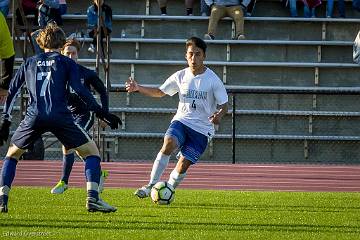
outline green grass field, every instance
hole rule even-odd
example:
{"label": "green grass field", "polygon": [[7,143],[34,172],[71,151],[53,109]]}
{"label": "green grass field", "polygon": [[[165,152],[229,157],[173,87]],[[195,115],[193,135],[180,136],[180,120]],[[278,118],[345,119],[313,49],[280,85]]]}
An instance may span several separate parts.
{"label": "green grass field", "polygon": [[217,191],[193,190],[177,189],[175,201],[169,206],[157,206],[148,199],[140,200],[133,196],[133,189],[106,189],[102,196],[108,202],[118,207],[118,212],[109,214],[97,213],[88,213],[85,208],[85,190],[76,188],[70,189],[63,195],[54,196],[49,193],[50,188],[14,187],[10,195],[9,214],[0,214],[0,239],[158,239],[283,239],[360,239],[360,193],[263,192]]}

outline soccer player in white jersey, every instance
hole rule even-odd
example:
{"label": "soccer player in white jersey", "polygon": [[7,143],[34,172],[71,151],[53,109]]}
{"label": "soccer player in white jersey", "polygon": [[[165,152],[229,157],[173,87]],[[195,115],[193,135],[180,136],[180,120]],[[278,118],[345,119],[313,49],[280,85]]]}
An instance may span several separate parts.
{"label": "soccer player in white jersey", "polygon": [[170,175],[168,182],[175,188],[178,186],[185,177],[188,169],[191,165],[196,163],[201,155],[206,149],[208,141],[214,134],[214,125],[218,125],[223,117],[227,112],[228,95],[222,82],[214,72],[204,65],[204,61],[206,56],[206,43],[201,39],[196,37],[192,37],[186,41],[186,53],[185,57],[188,63],[188,67],[173,74],[158,88],[145,87],[140,85],[133,79],[129,78],[125,85],[127,92],[138,92],[144,95],[154,97],[162,97],[166,95],[174,96],[177,92],[179,96],[179,102],[177,112],[173,118],[169,127],[165,134],[162,148],[157,155],[152,168],[150,179],[148,184],[136,190],[135,195],[141,198],[149,197],[152,186],[158,182],[168,163],[170,156],[175,150],[179,150],[177,165]]}

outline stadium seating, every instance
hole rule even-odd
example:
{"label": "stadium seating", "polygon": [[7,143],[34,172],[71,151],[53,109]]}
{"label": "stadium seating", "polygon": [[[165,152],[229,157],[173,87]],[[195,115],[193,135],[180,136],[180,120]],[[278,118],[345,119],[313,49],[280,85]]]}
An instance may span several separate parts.
{"label": "stadium seating", "polygon": [[[245,17],[245,32],[247,39],[243,41],[230,41],[233,27],[231,19],[225,19],[219,23],[218,39],[208,42],[207,65],[216,72],[226,85],[234,87],[239,86],[308,87],[359,87],[359,66],[352,62],[352,42],[360,28],[360,14],[351,9],[351,2],[347,2],[347,19],[331,18],[289,18],[289,9],[284,9],[278,0],[265,0],[257,3],[253,17]],[[360,163],[360,154],[359,145],[360,127],[358,123],[360,115],[359,96],[272,94],[238,94],[236,98],[236,162],[292,162],[321,163]],[[130,75],[138,79],[140,83],[159,85],[172,73],[186,66],[184,55],[184,47],[185,39],[193,35],[201,37],[207,31],[208,17],[194,16],[190,17],[184,16],[183,1],[172,1],[168,8],[168,16],[160,16],[156,1],[151,0],[115,1],[108,1],[113,8],[114,18],[111,44],[112,52],[110,68],[110,80],[114,87],[121,86]],[[106,150],[104,155],[112,161],[135,160],[153,160],[161,145],[163,135],[177,107],[177,97],[167,97],[160,99],[154,99],[134,94],[110,92],[111,111],[120,115],[125,123],[120,131],[105,130],[101,138],[104,142],[101,146]],[[231,110],[221,125],[218,134],[210,143],[202,159],[206,161],[231,162]],[[86,30],[86,12],[88,1],[68,1],[69,7],[68,15],[64,16],[65,29],[67,33]],[[84,46],[80,54],[80,63],[90,67],[95,66],[95,56],[86,51],[90,38],[83,38]],[[60,159],[61,154],[59,144],[55,144],[46,154],[46,158]],[[318,16],[324,16],[324,5],[318,10]],[[17,53],[16,65],[21,64],[21,54]],[[121,32],[125,32],[125,38],[121,37]],[[194,15],[200,15],[197,9]],[[55,140],[50,137],[49,142]]]}

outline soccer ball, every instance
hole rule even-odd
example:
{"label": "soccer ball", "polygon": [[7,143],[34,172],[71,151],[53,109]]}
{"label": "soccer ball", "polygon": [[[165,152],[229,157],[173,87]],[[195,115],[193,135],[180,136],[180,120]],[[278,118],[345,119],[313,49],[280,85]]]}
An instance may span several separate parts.
{"label": "soccer ball", "polygon": [[171,184],[170,184],[167,182],[158,182],[152,187],[151,192],[151,198],[154,203],[161,205],[167,205],[171,203],[174,199],[175,195],[175,191]]}

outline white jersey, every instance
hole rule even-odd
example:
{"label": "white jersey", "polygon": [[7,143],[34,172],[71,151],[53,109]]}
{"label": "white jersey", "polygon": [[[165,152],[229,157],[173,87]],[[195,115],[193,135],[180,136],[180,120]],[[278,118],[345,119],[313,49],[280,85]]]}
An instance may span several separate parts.
{"label": "white jersey", "polygon": [[177,112],[172,121],[177,120],[181,122],[185,125],[198,132],[210,137],[215,133],[213,124],[209,121],[209,117],[217,110],[217,105],[221,105],[228,102],[228,95],[222,82],[216,74],[207,67],[204,73],[194,76],[190,69],[186,68],[175,73],[166,80],[159,88],[163,92],[168,95],[172,96],[177,93],[179,93],[179,102]]}

